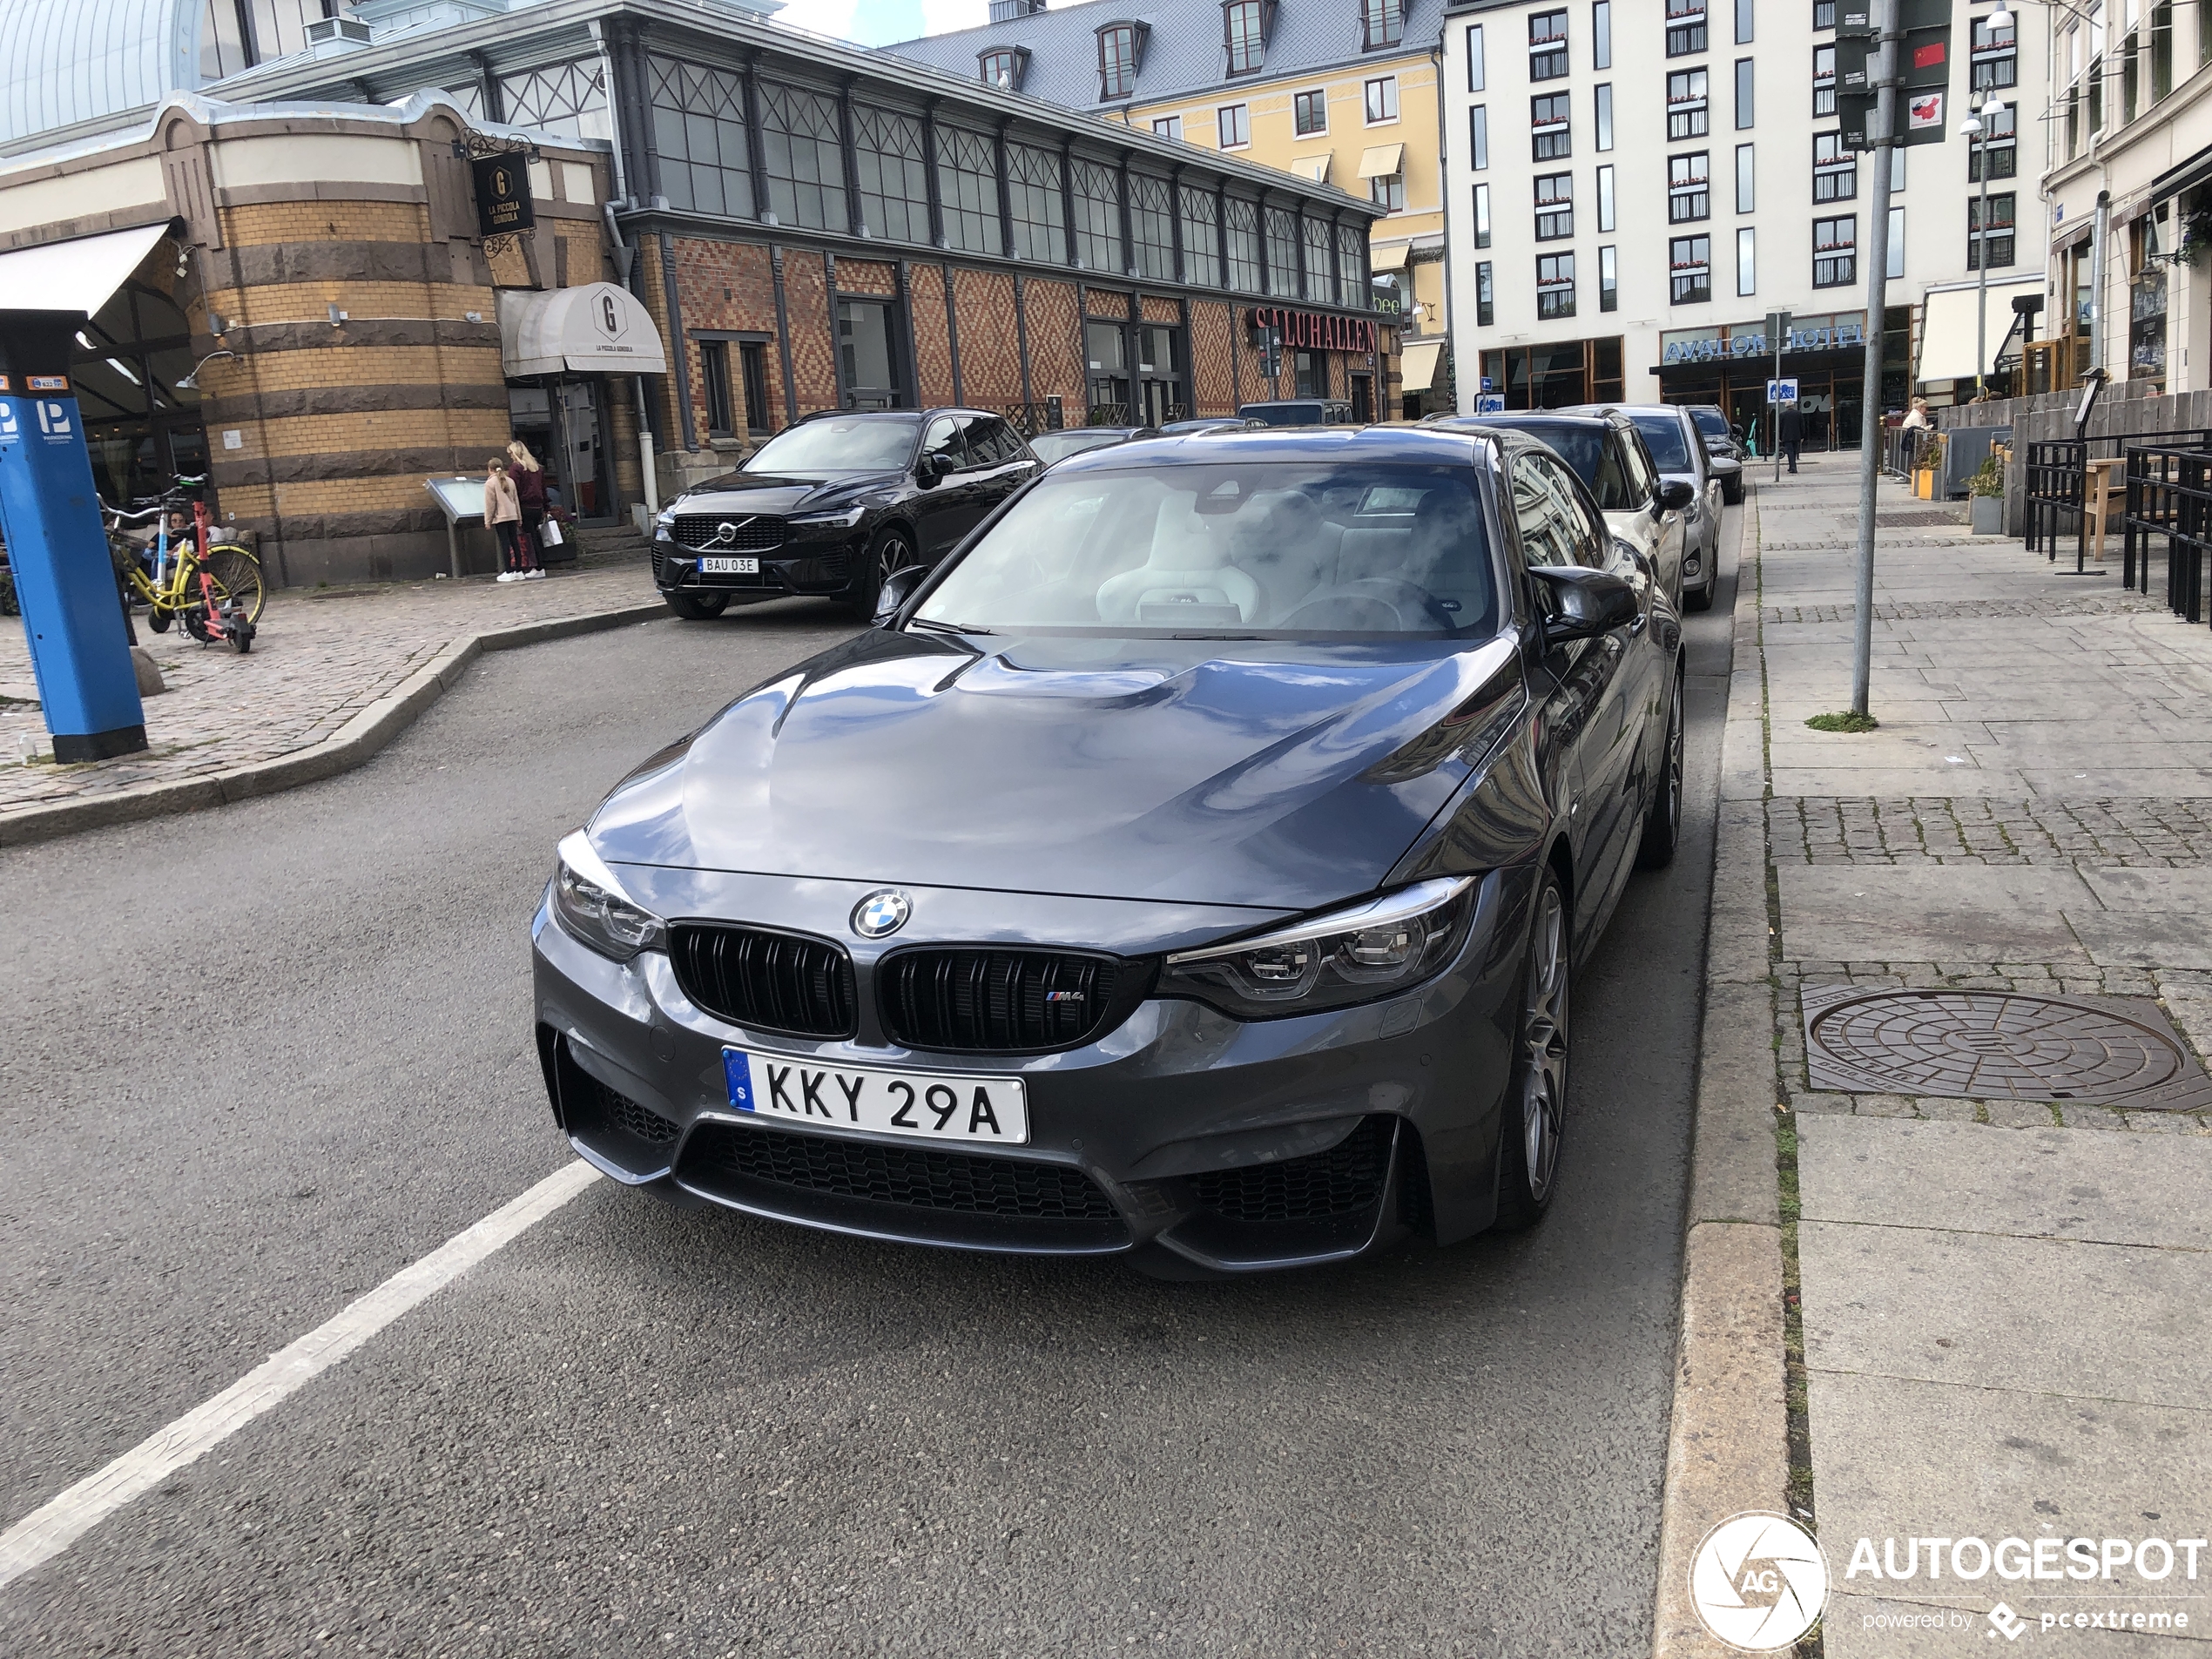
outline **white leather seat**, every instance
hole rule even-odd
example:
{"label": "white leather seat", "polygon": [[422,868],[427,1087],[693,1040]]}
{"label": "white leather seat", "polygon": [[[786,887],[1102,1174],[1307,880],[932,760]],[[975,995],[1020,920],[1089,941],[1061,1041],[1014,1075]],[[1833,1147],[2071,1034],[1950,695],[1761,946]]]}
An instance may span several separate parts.
{"label": "white leather seat", "polygon": [[1173,627],[1181,615],[1194,623],[1220,624],[1232,607],[1238,622],[1249,624],[1258,611],[1259,587],[1251,576],[1229,563],[1229,517],[1202,516],[1171,500],[1161,507],[1146,564],[1109,579],[1098,589],[1096,603],[1101,621]]}

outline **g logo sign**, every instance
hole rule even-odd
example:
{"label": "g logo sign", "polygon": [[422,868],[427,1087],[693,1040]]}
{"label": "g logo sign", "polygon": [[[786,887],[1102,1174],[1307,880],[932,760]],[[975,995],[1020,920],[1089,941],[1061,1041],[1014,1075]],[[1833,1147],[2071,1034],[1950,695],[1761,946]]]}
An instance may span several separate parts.
{"label": "g logo sign", "polygon": [[1770,1651],[1790,1647],[1815,1625],[1824,1607],[1829,1582],[1824,1559],[1813,1537],[1784,1515],[1753,1512],[1731,1517],[1709,1531],[1693,1558],[1689,1585],[1692,1604],[1706,1629],[1724,1644],[1745,1651]]}
{"label": "g logo sign", "polygon": [[620,318],[618,309],[612,295],[603,293],[601,297],[603,325],[610,335],[620,333]]}

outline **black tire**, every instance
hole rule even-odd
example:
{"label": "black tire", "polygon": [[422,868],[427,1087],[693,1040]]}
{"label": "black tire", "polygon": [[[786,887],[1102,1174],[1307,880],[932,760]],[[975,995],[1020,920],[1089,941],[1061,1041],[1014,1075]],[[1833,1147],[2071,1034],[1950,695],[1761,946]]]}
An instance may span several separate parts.
{"label": "black tire", "polygon": [[1558,873],[1547,865],[1532,904],[1529,937],[1521,979],[1522,1009],[1515,1028],[1514,1069],[1501,1117],[1498,1157],[1498,1195],[1494,1230],[1511,1232],[1533,1227],[1547,1212],[1557,1188],[1557,1170],[1568,1078],[1571,995],[1571,916]]}
{"label": "black tire", "polygon": [[172,627],[175,614],[167,609],[158,607],[149,607],[148,627],[157,634],[166,633]]}
{"label": "black tire", "polygon": [[670,609],[680,618],[694,621],[711,620],[720,617],[730,603],[731,596],[725,593],[699,593],[668,592],[663,596]]}
{"label": "black tire", "polygon": [[903,530],[894,526],[882,529],[870,544],[860,574],[840,603],[851,615],[864,622],[873,622],[876,604],[885,580],[893,573],[919,562],[912,542]]}
{"label": "black tire", "polygon": [[1723,482],[1723,498],[1725,504],[1738,505],[1743,501],[1744,487],[1740,478],[1732,482]]}
{"label": "black tire", "polygon": [[238,653],[241,655],[251,653],[256,629],[250,621],[241,621],[234,624],[231,636],[231,642]]}
{"label": "black tire", "polygon": [[1669,701],[1659,787],[1646,818],[1636,857],[1636,867],[1648,870],[1662,869],[1672,862],[1679,840],[1683,777],[1683,721],[1684,678],[1678,665]]}

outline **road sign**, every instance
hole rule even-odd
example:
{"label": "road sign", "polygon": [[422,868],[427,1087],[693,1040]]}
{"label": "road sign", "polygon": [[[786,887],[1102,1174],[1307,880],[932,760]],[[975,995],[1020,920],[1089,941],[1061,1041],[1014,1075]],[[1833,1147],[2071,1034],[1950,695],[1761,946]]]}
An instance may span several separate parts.
{"label": "road sign", "polygon": [[[1899,0],[1899,26],[1906,30],[1949,27],[1952,18],[1952,0]],[[1837,34],[1839,43],[1851,37],[1872,38],[1877,33],[1874,0],[1844,0],[1838,9]]]}
{"label": "road sign", "polygon": [[1766,381],[1766,400],[1770,404],[1797,401],[1799,395],[1797,378],[1793,377],[1783,379],[1770,379]]}
{"label": "road sign", "polygon": [[[1486,393],[1477,396],[1474,413],[1478,415],[1502,414],[1505,410],[1505,400],[1502,395]],[[1485,385],[1489,383],[1486,379]]]}
{"label": "road sign", "polygon": [[1480,377],[1480,390],[1484,393],[1488,393],[1494,390],[1494,381],[1493,377],[1486,375]]}

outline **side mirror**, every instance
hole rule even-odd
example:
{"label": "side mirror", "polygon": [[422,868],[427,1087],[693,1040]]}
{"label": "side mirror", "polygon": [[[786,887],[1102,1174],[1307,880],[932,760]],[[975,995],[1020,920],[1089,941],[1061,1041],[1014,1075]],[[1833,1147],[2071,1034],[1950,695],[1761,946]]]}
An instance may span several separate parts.
{"label": "side mirror", "polygon": [[1637,597],[1629,583],[1609,573],[1581,567],[1537,566],[1529,574],[1548,584],[1558,610],[1543,624],[1547,646],[1602,635],[1633,623],[1640,614]]}
{"label": "side mirror", "polygon": [[1685,481],[1676,480],[1662,482],[1658,492],[1658,501],[1662,510],[1681,510],[1688,509],[1696,499],[1696,486]]}
{"label": "side mirror", "polygon": [[917,564],[904,567],[887,575],[881,583],[872,620],[872,626],[880,629],[887,626],[927,573],[927,567]]}

